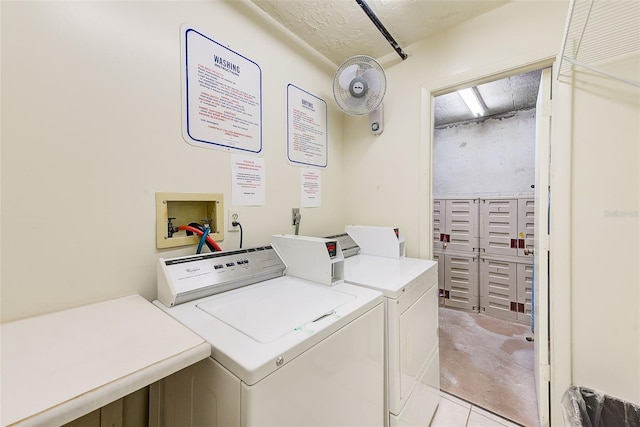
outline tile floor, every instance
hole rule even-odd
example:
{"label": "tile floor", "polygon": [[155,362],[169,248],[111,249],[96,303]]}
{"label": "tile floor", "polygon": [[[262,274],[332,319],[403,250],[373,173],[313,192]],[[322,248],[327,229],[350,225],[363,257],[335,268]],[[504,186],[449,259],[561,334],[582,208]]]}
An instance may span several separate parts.
{"label": "tile floor", "polygon": [[442,397],[438,408],[431,422],[429,427],[520,427],[520,425],[500,417],[492,413],[470,404],[447,393],[442,392]]}

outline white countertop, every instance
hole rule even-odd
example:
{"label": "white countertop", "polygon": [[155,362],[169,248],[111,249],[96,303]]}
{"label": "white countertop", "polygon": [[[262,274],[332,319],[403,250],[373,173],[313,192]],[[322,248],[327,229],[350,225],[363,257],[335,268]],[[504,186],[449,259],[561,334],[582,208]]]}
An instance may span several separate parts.
{"label": "white countertop", "polygon": [[139,295],[125,297],[8,323],[0,325],[1,350],[0,357],[0,425],[59,425],[73,420],[203,359],[210,356],[211,346],[205,341]]}

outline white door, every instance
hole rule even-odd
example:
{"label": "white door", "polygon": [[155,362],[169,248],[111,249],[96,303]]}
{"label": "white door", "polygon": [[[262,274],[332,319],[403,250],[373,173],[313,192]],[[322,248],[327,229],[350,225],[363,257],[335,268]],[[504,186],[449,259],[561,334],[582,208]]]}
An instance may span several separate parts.
{"label": "white door", "polygon": [[446,230],[448,243],[447,248],[451,250],[467,252],[475,252],[479,247],[479,199],[461,199],[459,200],[446,200]]}
{"label": "white door", "polygon": [[517,277],[516,281],[517,293],[517,300],[519,307],[521,304],[525,310],[519,310],[517,317],[518,320],[530,323],[531,321],[531,311],[533,304],[532,298],[533,276],[533,264],[527,264],[517,263]]}
{"label": "white door", "polygon": [[453,307],[470,311],[478,311],[479,303],[478,278],[478,256],[471,253],[459,255],[443,254],[445,273],[445,290],[448,294],[444,303],[446,307]]}
{"label": "white door", "polygon": [[528,251],[534,249],[535,229],[535,203],[534,199],[524,198],[518,200],[518,257],[532,258],[532,254]]}
{"label": "white door", "polygon": [[517,238],[518,226],[518,199],[480,199],[480,236],[481,246],[484,250],[483,254],[490,255],[496,255],[517,256],[518,252]]}
{"label": "white door", "polygon": [[446,233],[446,200],[442,199],[433,199],[433,251],[442,251],[444,248],[444,236]]}
{"label": "white door", "polygon": [[536,108],[535,199],[535,228],[537,235],[534,241],[534,312],[535,362],[534,371],[540,421],[542,427],[549,426],[549,381],[550,377],[549,360],[549,236],[549,187],[551,112],[551,67],[542,71],[541,79]]}
{"label": "white door", "polygon": [[517,320],[517,263],[513,262],[489,258],[482,258],[480,261],[480,304],[486,313],[496,317],[513,320]]}

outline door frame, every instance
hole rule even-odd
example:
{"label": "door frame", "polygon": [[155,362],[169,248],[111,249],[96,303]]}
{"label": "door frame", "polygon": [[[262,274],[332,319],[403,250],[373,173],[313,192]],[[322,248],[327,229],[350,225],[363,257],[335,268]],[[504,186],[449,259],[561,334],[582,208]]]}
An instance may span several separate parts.
{"label": "door frame", "polygon": [[535,297],[532,303],[537,312],[533,312],[533,323],[535,327],[534,360],[534,378],[538,402],[540,424],[544,427],[550,425],[550,399],[549,316],[549,291],[550,285],[549,268],[549,246],[550,182],[550,145],[551,139],[552,67],[542,69],[536,106],[535,189],[535,206],[537,213],[534,220],[535,229],[534,254],[534,277],[544,286],[533,287]]}
{"label": "door frame", "polygon": [[[433,167],[434,103],[437,96],[470,86],[477,85],[502,78],[544,68],[554,67],[555,56],[530,63],[506,68],[500,68],[492,70],[478,69],[451,76],[441,81],[425,84],[421,86],[420,145],[420,176],[419,188],[421,197],[420,202],[420,257],[433,259]],[[561,392],[570,381],[570,352],[567,348],[567,343],[570,343],[570,326],[565,325],[550,333],[552,340],[560,345],[550,345],[549,358],[551,365],[549,376],[551,385],[548,405],[553,426],[562,420],[560,401]],[[549,299],[554,302],[548,305],[549,327],[556,318],[566,322],[566,314],[570,312],[570,293],[565,291],[559,292],[549,289]],[[563,156],[561,165],[554,160],[554,169],[570,166],[563,164],[570,160]],[[553,265],[552,255],[549,253],[549,262]],[[536,231],[536,239],[541,234]]]}

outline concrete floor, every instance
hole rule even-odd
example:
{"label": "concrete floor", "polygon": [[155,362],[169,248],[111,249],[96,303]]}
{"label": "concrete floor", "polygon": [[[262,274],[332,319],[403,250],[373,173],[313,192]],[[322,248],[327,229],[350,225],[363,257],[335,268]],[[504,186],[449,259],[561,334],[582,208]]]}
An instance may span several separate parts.
{"label": "concrete floor", "polygon": [[495,318],[487,315],[444,308],[439,308],[441,390],[468,402],[470,407],[478,407],[518,424],[529,427],[539,427],[533,368],[534,364],[533,342],[526,341],[526,337],[532,335],[528,325]]}

